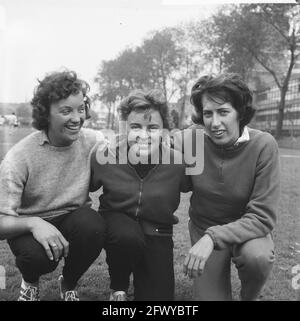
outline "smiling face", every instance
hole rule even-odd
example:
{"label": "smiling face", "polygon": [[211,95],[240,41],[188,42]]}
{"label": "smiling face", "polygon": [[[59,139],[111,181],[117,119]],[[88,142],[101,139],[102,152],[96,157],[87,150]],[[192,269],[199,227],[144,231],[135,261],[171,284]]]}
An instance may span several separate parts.
{"label": "smiling face", "polygon": [[133,111],[129,114],[127,119],[128,125],[128,143],[132,152],[139,156],[144,157],[148,157],[152,154],[153,155],[158,150],[160,142],[160,138],[162,133],[163,125],[162,117],[158,111],[153,109],[149,109],[149,110],[137,112]]}
{"label": "smiling face", "polygon": [[59,147],[68,146],[78,139],[79,133],[82,126],[86,117],[84,98],[82,92],[74,95],[70,95],[68,98],[60,100],[56,103],[52,103],[50,107],[49,118],[48,137],[50,141],[51,145]]}
{"label": "smiling face", "polygon": [[211,100],[208,96],[204,94],[202,98],[203,114],[203,120],[206,131],[215,144],[227,146],[234,144],[240,136],[239,131],[239,117],[238,113],[234,107],[228,102],[224,102],[216,100],[218,99]]}

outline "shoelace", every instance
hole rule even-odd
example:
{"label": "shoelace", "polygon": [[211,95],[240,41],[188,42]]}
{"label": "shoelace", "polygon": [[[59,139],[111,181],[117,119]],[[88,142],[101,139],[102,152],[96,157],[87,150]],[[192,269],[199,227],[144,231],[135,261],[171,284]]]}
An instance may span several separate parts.
{"label": "shoelace", "polygon": [[65,296],[65,301],[79,301],[78,295],[76,291],[66,291]]}
{"label": "shoelace", "polygon": [[125,295],[123,294],[118,294],[114,295],[114,301],[125,301]]}
{"label": "shoelace", "polygon": [[39,293],[38,289],[34,288],[35,287],[28,286],[26,289],[22,288],[21,291],[21,297],[18,299],[21,301],[35,301],[39,300]]}
{"label": "shoelace", "polygon": [[123,295],[117,295],[116,297],[116,301],[124,301]]}

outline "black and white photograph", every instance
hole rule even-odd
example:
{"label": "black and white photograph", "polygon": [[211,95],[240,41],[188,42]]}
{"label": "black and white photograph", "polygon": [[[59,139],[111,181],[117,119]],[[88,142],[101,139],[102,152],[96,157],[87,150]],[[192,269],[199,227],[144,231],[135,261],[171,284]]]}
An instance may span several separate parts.
{"label": "black and white photograph", "polygon": [[[0,301],[91,301],[106,302],[98,316],[121,316],[133,318],[139,316],[199,316],[202,301],[300,301],[300,1],[147,0],[0,0]],[[122,309],[112,301],[131,301],[130,307]],[[134,302],[149,302],[146,310],[134,308]]]}

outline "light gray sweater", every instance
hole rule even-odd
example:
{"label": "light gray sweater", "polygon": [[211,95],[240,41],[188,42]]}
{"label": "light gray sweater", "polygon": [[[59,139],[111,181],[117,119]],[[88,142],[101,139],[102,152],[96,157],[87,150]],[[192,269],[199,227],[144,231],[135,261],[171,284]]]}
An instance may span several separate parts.
{"label": "light gray sweater", "polygon": [[16,144],[6,155],[0,166],[0,214],[17,216],[19,215],[34,216],[38,216],[45,219],[50,219],[71,212],[82,206],[89,206],[91,203],[89,196],[90,166],[90,159],[91,153],[97,141],[104,139],[103,133],[88,129],[82,129],[79,136],[78,140],[69,146],[65,147],[56,147],[50,145],[46,134],[42,131],[37,131],[29,135]]}

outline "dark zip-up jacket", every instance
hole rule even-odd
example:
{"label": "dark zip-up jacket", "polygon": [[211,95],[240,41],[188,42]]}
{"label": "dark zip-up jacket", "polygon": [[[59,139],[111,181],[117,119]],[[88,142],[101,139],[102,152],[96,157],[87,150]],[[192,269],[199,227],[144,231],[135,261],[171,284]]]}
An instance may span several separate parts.
{"label": "dark zip-up jacket", "polygon": [[112,211],[123,213],[137,220],[142,220],[154,223],[159,227],[170,226],[177,223],[177,218],[173,215],[180,203],[180,192],[188,192],[191,188],[190,177],[185,174],[185,163],[176,164],[175,159],[179,160],[183,157],[181,153],[172,149],[165,145],[162,145],[162,150],[170,152],[170,164],[165,164],[159,163],[149,170],[148,174],[142,179],[131,164],[117,164],[100,164],[97,160],[102,159],[101,163],[110,155],[113,159],[115,155],[112,150],[107,147],[103,148],[99,148],[93,152],[91,159],[91,183],[90,190],[93,192],[103,186],[103,194],[99,197],[100,203],[99,212],[104,213]]}

